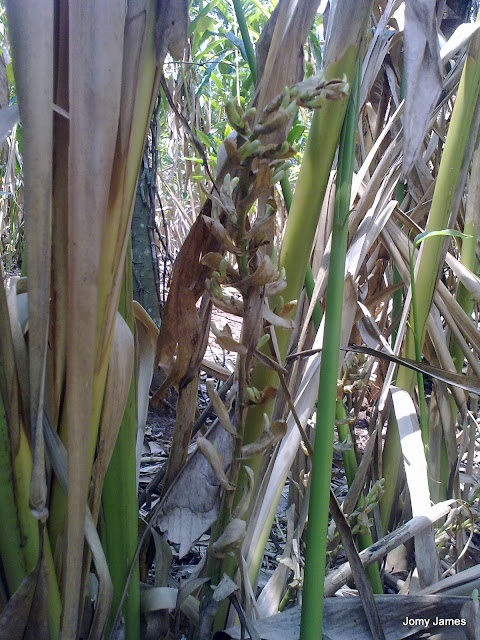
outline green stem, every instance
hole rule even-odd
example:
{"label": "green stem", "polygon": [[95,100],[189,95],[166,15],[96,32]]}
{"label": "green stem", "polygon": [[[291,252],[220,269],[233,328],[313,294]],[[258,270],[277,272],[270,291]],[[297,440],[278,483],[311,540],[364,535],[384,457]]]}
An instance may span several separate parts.
{"label": "green stem", "polygon": [[[341,332],[346,254],[348,241],[348,224],[355,144],[357,113],[356,99],[351,95],[342,131],[340,142],[332,238],[332,248],[326,300],[325,328],[320,375],[314,456],[312,463],[309,517],[306,540],[305,568],[300,638],[304,640],[321,637],[322,630],[326,543],[326,535],[328,524],[330,483],[333,448],[333,432],[335,421],[339,351]],[[358,96],[358,79],[355,92]]]}
{"label": "green stem", "polygon": [[[424,378],[422,372],[417,372],[417,381],[421,432],[428,466],[430,469],[429,438],[428,417],[426,403],[424,385]],[[418,320],[418,314],[416,288],[414,269],[414,258],[415,244],[410,254],[410,276],[412,295],[412,313],[415,351],[415,358],[417,362],[421,362],[422,356]]]}
{"label": "green stem", "polygon": [[[298,300],[306,275],[317,224],[338,142],[338,137],[344,120],[347,100],[343,99],[335,102],[328,100],[314,113],[286,226],[279,259],[279,267],[285,269],[287,288],[281,293],[285,301]],[[332,39],[327,49],[324,61],[324,74],[327,79],[346,77],[350,87],[355,75],[356,63],[365,25],[371,9],[371,0],[356,1],[353,15],[346,10],[352,5],[346,0],[340,0],[333,19],[335,23],[332,29]],[[244,445],[256,441],[261,434],[263,413],[271,414],[273,403],[249,408],[245,428]],[[273,506],[263,526],[249,570],[252,582],[255,582],[276,509]],[[262,390],[269,384],[278,388],[279,382],[277,373],[258,363],[252,373],[252,386]],[[280,357],[285,358],[291,331],[278,328],[277,335]],[[262,461],[262,455],[248,461],[257,480]],[[240,485],[236,491],[243,496],[244,487]],[[271,300],[272,308],[280,302]]]}
{"label": "green stem", "polygon": [[[112,623],[118,607],[136,550],[138,539],[138,515],[135,454],[137,433],[135,379],[135,374],[132,381],[118,437],[105,478],[102,496],[102,503],[104,519],[104,540],[107,559],[114,589],[111,613],[105,637],[109,637]],[[140,631],[140,583],[139,568],[137,563],[123,607],[126,640],[138,640]],[[131,246],[129,242],[124,280],[119,306],[119,310],[133,331]]]}
{"label": "green stem", "polygon": [[255,53],[253,47],[250,37],[241,0],[233,0],[234,9],[240,30],[246,54],[254,84],[257,82],[257,69]]}
{"label": "green stem", "polygon": [[[287,174],[285,175],[280,182],[286,208],[288,213],[290,212],[293,196]],[[304,284],[309,301],[311,301],[313,295],[315,284],[311,266],[308,263]],[[318,300],[316,299],[312,315],[312,320],[317,331],[319,329],[323,314],[321,306]]]}
{"label": "green stem", "polygon": [[[474,273],[478,272],[479,263],[476,256],[477,240],[480,229],[480,217],[478,213],[480,205],[480,148],[477,141],[477,145],[473,155],[471,169],[466,208],[465,221],[463,232],[466,236],[462,238],[460,262]],[[459,281],[456,294],[456,299],[468,316],[471,316],[474,305],[472,295],[460,281]],[[464,364],[464,355],[458,343],[453,339],[451,339],[450,350],[457,371],[461,372]]]}
{"label": "green stem", "polygon": [[[459,86],[439,169],[429,216],[426,231],[446,229],[468,137],[471,133],[471,123],[480,88],[480,34],[472,36]],[[418,328],[419,344],[423,345],[427,320],[438,276],[443,245],[445,237],[431,237],[420,252],[415,286],[418,302]],[[401,458],[398,431],[393,415],[390,416],[383,456],[383,463],[385,482],[385,490],[381,504],[382,523],[384,527],[388,526],[393,505]],[[415,378],[415,373],[401,366],[397,378],[397,386],[411,392]],[[408,332],[405,343],[404,352],[405,357],[415,358],[415,346],[412,334]],[[476,21],[480,18],[480,11]]]}
{"label": "green stem", "polygon": [[[352,441],[349,424],[345,422],[347,415],[343,402],[340,398],[337,402],[336,413],[336,417],[338,421],[337,429],[339,441],[351,444],[353,448],[342,450],[342,458],[349,489],[353,482],[358,468],[357,461]],[[376,562],[366,567],[366,572],[372,586],[373,592],[379,594],[383,594],[383,586],[380,574],[378,563]],[[357,534],[357,542],[360,550],[365,549],[373,544],[373,540],[370,532]],[[364,507],[365,501],[363,494],[361,494],[356,507],[361,510]]]}

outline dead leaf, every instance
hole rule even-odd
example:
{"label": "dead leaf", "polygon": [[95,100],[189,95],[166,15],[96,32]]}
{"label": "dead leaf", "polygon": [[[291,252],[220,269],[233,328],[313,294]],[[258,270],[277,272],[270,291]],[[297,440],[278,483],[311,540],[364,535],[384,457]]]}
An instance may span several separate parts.
{"label": "dead leaf", "polygon": [[212,331],[214,332],[216,341],[222,349],[239,353],[240,354],[245,354],[248,350],[246,346],[240,343],[234,339],[229,325],[225,324],[223,330],[219,332],[214,330]]}
{"label": "dead leaf", "polygon": [[431,113],[441,91],[442,83],[439,43],[437,29],[436,0],[417,0],[406,2],[405,17],[405,35],[404,56],[406,85],[405,90],[405,115],[403,120],[404,132],[404,148],[402,173],[405,178],[412,168],[419,154]]}
{"label": "dead leaf", "polygon": [[211,214],[211,200],[206,200],[201,213],[192,227],[174,263],[170,289],[157,342],[156,360],[167,372],[167,378],[153,398],[151,403],[156,404],[170,386],[185,386],[197,371],[203,358],[207,342],[210,310],[206,310],[201,320],[196,307],[197,301],[204,291],[206,282],[210,269],[201,262],[204,256],[212,252],[218,252],[219,244],[209,232],[204,222]]}
{"label": "dead leaf", "polygon": [[207,380],[206,384],[208,395],[221,425],[229,433],[237,439],[239,436],[238,432],[232,424],[226,407],[216,391],[212,380]]}
{"label": "dead leaf", "polygon": [[210,549],[216,557],[221,558],[238,547],[246,532],[246,521],[236,518],[228,524],[223,532],[217,540],[211,545]]}
{"label": "dead leaf", "polygon": [[158,66],[162,66],[168,49],[174,59],[182,60],[188,41],[188,0],[175,0],[175,2],[168,0],[157,0],[157,20],[155,30],[155,42]]}
{"label": "dead leaf", "polygon": [[232,491],[235,490],[235,486],[230,483],[225,473],[221,459],[217,450],[213,444],[207,439],[200,436],[197,440],[197,446],[205,458],[207,459],[215,473],[222,487],[228,491]]}
{"label": "dead leaf", "polygon": [[[188,552],[192,545],[217,519],[220,502],[220,485],[217,475],[206,458],[197,449],[188,460],[184,468],[175,481],[166,498],[159,516],[158,521],[161,530],[166,532],[166,536],[170,541],[180,544],[179,557],[181,558]],[[228,468],[232,461],[234,444],[234,438],[217,423],[212,426],[206,436],[215,446],[221,457],[224,471]]]}
{"label": "dead leaf", "polygon": [[[7,640],[24,640],[28,625],[31,631],[38,631],[38,636],[39,640],[49,640],[48,628],[45,628],[45,622],[37,621],[38,625],[35,621],[36,616],[35,607],[40,602],[36,602],[38,589],[46,589],[45,574],[44,576],[45,568],[41,566],[41,561],[39,561],[31,573],[25,577],[16,591],[12,596],[8,602],[0,617],[0,638]],[[30,632],[29,638],[33,638]]]}

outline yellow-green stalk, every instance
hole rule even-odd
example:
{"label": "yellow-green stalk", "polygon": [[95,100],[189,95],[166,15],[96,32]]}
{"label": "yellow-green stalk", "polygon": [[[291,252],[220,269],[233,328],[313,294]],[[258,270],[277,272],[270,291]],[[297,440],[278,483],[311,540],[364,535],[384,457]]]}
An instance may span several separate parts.
{"label": "yellow-green stalk", "polygon": [[341,135],[339,151],[332,237],[332,246],[326,298],[325,329],[320,373],[314,453],[312,464],[309,512],[306,540],[305,563],[300,639],[307,640],[322,636],[323,602],[330,487],[333,446],[333,433],[335,421],[340,340],[341,332],[346,254],[348,239],[348,225],[357,121],[357,105],[359,76],[357,72],[356,90],[351,96]]}
{"label": "yellow-green stalk", "polygon": [[0,394],[0,501],[1,507],[0,530],[0,555],[10,595],[14,593],[29,570],[33,568],[30,563],[27,569],[27,559],[25,555],[24,542],[17,512],[15,495],[17,490],[15,486],[15,477],[12,471],[12,461],[8,428],[3,402]]}
{"label": "yellow-green stalk", "polygon": [[[112,605],[106,637],[110,634],[111,628],[127,579],[138,541],[138,515],[135,453],[137,433],[135,378],[134,373],[118,437],[108,470],[105,477],[102,499],[104,529],[101,533],[114,590]],[[140,595],[139,568],[137,562],[128,589],[128,593],[123,606],[126,640],[137,640],[140,632]],[[129,251],[126,262],[124,284],[121,294],[119,310],[132,331],[134,331],[131,256]]]}
{"label": "yellow-green stalk", "polygon": [[[287,288],[281,293],[285,302],[299,298],[307,270],[316,229],[348,101],[348,99],[333,102],[326,100],[323,106],[314,113],[288,218],[279,259],[279,267],[285,269]],[[363,0],[352,5],[346,0],[339,0],[333,20],[331,37],[324,59],[326,79],[345,77],[350,87],[353,82],[360,44],[366,21],[370,13],[371,4],[370,0]],[[253,406],[247,412],[244,444],[256,441],[261,434],[263,414],[272,410],[272,402],[269,406]],[[272,524],[275,511],[272,507],[269,519],[265,522],[250,569],[250,577],[255,581]],[[261,390],[269,384],[279,386],[277,373],[258,363],[252,375],[252,385]],[[278,328],[277,333],[281,359],[285,357],[291,332]],[[257,476],[262,462],[261,455],[247,462]],[[243,487],[238,492],[242,496]]]}
{"label": "yellow-green stalk", "polygon": [[[347,98],[337,101],[325,100],[324,105],[314,113],[288,218],[279,258],[279,267],[285,270],[287,286],[281,295],[284,301],[298,300],[306,275],[317,224],[329,177],[347,104]],[[360,40],[371,3],[366,1],[355,3],[355,14],[350,16],[353,20],[346,23],[345,17],[352,5],[345,0],[339,2],[333,19],[339,22],[332,27],[332,41],[325,55],[325,79],[345,77],[350,86],[353,81]],[[265,406],[251,407],[248,413],[245,436],[245,444],[258,440]],[[271,383],[278,387],[278,378],[276,374],[262,365],[258,365],[253,372],[252,385],[260,389]],[[288,330],[278,329],[277,337],[282,358],[286,355],[290,334]],[[259,470],[261,458],[249,461],[255,473]],[[272,304],[279,304],[281,299],[277,298]]]}
{"label": "yellow-green stalk", "polygon": [[[348,487],[353,483],[358,466],[351,436],[350,428],[346,420],[347,414],[343,403],[340,398],[337,402],[336,413],[338,438],[340,442],[350,444],[352,448],[343,449],[341,454],[344,466]],[[374,593],[383,594],[383,586],[378,565],[376,562],[366,567],[366,572],[370,581]],[[356,535],[359,550],[365,549],[373,544],[373,540],[369,531],[365,533],[359,533]],[[357,506],[360,509],[365,505],[365,499],[362,493],[360,495]]]}
{"label": "yellow-green stalk", "polygon": [[[477,32],[473,37],[469,46],[441,160],[426,231],[435,231],[445,229],[447,225],[468,136],[472,134],[470,127],[480,88],[480,36]],[[416,294],[418,302],[417,317],[419,344],[423,345],[427,320],[435,287],[437,282],[444,238],[439,236],[430,238],[424,242],[419,256],[416,271]],[[389,421],[383,457],[383,464],[385,483],[385,491],[381,503],[381,515],[384,528],[388,527],[394,498],[401,458],[401,451],[397,426],[392,416]],[[408,369],[400,367],[396,385],[411,392],[415,379],[415,373]],[[405,357],[415,359],[415,345],[413,332],[409,331],[407,335],[404,350]],[[478,23],[480,16],[480,12],[476,19]]]}
{"label": "yellow-green stalk", "polygon": [[[460,260],[462,264],[474,273],[478,273],[478,261],[476,255],[476,249],[478,245],[478,239],[480,231],[480,218],[479,214],[480,200],[480,150],[477,137],[477,145],[473,154],[472,163],[465,215],[465,221],[463,231],[465,235],[461,242],[461,255]],[[473,299],[471,294],[460,281],[457,288],[456,297],[457,301],[467,314],[471,316],[473,309]],[[451,342],[450,351],[457,371],[461,372],[464,362],[464,356],[459,345],[452,338]]]}

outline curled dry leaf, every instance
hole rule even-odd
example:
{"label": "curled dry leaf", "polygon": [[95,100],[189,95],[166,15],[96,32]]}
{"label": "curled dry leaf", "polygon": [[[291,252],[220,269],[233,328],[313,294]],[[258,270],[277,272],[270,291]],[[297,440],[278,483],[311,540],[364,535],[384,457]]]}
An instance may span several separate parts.
{"label": "curled dry leaf", "polygon": [[220,398],[216,391],[212,380],[207,380],[206,385],[208,394],[211,402],[222,427],[229,433],[236,438],[239,438],[239,434],[231,422],[229,416],[227,409],[223,402]]}
{"label": "curled dry leaf", "polygon": [[179,60],[183,59],[184,51],[188,41],[188,0],[176,0],[173,3],[168,0],[157,0],[157,20],[155,28],[155,42],[157,57],[157,65],[162,66],[168,50],[173,58]]}
{"label": "curled dry leaf", "polygon": [[[291,330],[294,325],[294,321],[291,319],[283,317],[273,312],[270,308],[266,302],[263,309],[263,316],[266,321],[275,326]],[[293,309],[296,303],[293,303]],[[282,310],[286,307],[282,307]]]}
{"label": "curled dry leaf", "polygon": [[241,250],[237,248],[224,226],[217,220],[211,217],[203,216],[203,219],[205,224],[214,238],[219,242],[221,246],[230,252],[234,254],[240,254]]}
{"label": "curled dry leaf", "polygon": [[167,372],[167,379],[152,400],[157,403],[171,385],[183,387],[189,382],[202,361],[208,336],[209,312],[205,312],[204,318],[200,319],[196,306],[196,302],[205,290],[205,282],[210,272],[209,267],[201,263],[203,255],[220,250],[218,243],[208,230],[205,221],[211,214],[211,201],[207,200],[202,209],[202,213],[192,227],[175,261],[172,276],[170,289],[157,342],[156,360]]}
{"label": "curled dry leaf", "polygon": [[277,268],[273,264],[268,255],[264,255],[262,260],[253,274],[245,278],[239,283],[239,287],[243,289],[262,287],[268,283],[274,282],[278,279],[279,275]]}
{"label": "curled dry leaf", "polygon": [[272,423],[271,428],[266,430],[260,437],[258,440],[242,447],[241,452],[241,458],[250,458],[264,451],[273,444],[281,440],[286,433],[286,422],[282,420],[277,420]]}
{"label": "curled dry leaf", "polygon": [[222,558],[228,553],[239,547],[239,546],[245,535],[246,529],[246,521],[236,518],[227,525],[224,531],[218,539],[210,546],[211,550],[216,557]]}
{"label": "curled dry leaf", "polygon": [[223,465],[217,450],[213,444],[207,439],[203,437],[199,437],[197,440],[197,444],[198,448],[206,459],[207,459],[215,473],[221,485],[225,490],[230,491],[235,490],[235,486],[230,483],[223,469]]}
{"label": "curled dry leaf", "polygon": [[220,332],[213,330],[215,335],[216,341],[222,349],[229,351],[233,351],[242,354],[247,354],[247,347],[234,339],[229,325],[225,324],[224,329]]}
{"label": "curled dry leaf", "polygon": [[247,475],[247,484],[244,490],[243,496],[238,503],[234,511],[233,516],[235,518],[243,518],[247,512],[249,507],[252,494],[254,486],[254,474],[252,469],[248,466],[244,466],[243,468]]}

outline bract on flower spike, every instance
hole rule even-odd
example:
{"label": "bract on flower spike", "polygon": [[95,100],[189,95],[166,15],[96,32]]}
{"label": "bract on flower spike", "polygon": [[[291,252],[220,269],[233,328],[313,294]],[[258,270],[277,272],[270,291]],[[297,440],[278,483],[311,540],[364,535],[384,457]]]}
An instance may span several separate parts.
{"label": "bract on flower spike", "polygon": [[278,109],[281,103],[283,98],[283,94],[281,93],[274,98],[264,107],[260,120],[261,121],[274,111]]}
{"label": "bract on flower spike", "polygon": [[242,115],[241,118],[244,123],[247,124],[249,120],[255,117],[257,111],[256,107],[251,107],[245,111]]}
{"label": "bract on flower spike", "polygon": [[223,280],[224,280],[226,276],[226,272],[228,263],[226,259],[224,258],[223,258],[219,265],[219,272]]}
{"label": "bract on flower spike", "polygon": [[254,155],[258,155],[258,153],[261,147],[261,143],[258,139],[256,140],[248,141],[241,146],[238,150],[239,156],[242,161],[249,157]]}
{"label": "bract on flower spike", "polygon": [[283,90],[282,95],[283,95],[281,104],[281,108],[285,109],[291,102],[292,98],[291,97],[290,89],[287,85]]}
{"label": "bract on flower spike", "polygon": [[264,334],[259,340],[256,346],[256,349],[259,350],[268,343],[269,339],[269,335],[268,334]]}
{"label": "bract on flower spike", "polygon": [[229,122],[232,128],[243,135],[247,134],[247,127],[245,122],[241,119],[242,112],[237,102],[233,100],[226,101],[225,110],[226,114]]}
{"label": "bract on flower spike", "polygon": [[282,180],[285,175],[286,172],[283,170],[278,172],[273,175],[272,176],[270,180],[270,185],[273,186],[278,182]]}

